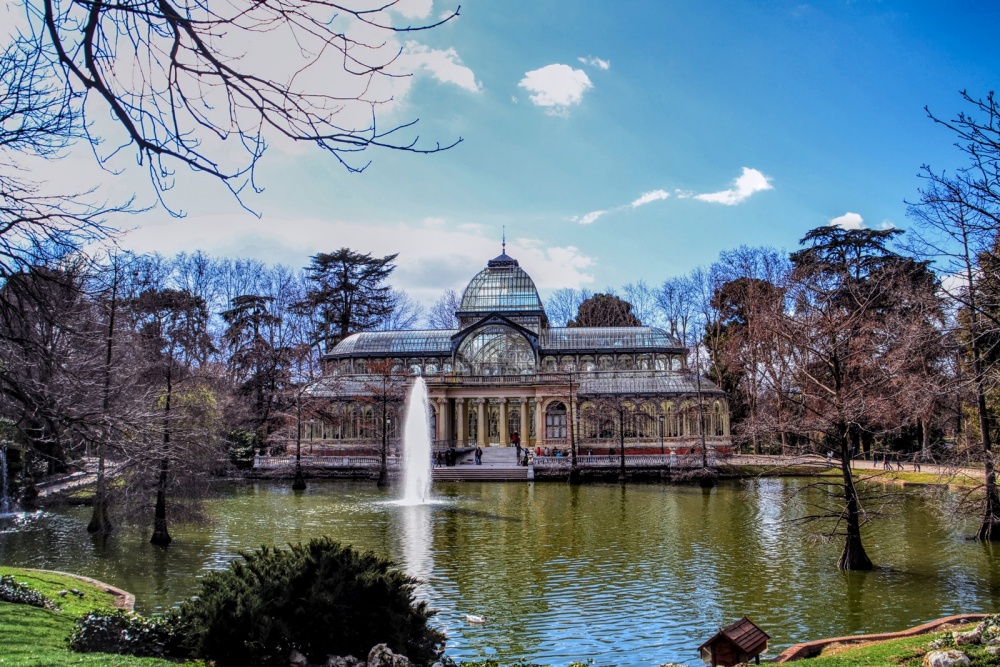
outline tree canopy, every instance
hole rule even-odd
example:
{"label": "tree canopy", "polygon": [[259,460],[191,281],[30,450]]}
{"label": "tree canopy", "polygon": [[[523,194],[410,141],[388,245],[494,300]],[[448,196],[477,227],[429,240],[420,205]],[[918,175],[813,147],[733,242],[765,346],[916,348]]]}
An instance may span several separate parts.
{"label": "tree canopy", "polygon": [[598,293],[585,299],[579,306],[576,318],[567,322],[567,327],[629,327],[642,326],[642,322],[636,317],[631,304],[613,294],[605,293]]}

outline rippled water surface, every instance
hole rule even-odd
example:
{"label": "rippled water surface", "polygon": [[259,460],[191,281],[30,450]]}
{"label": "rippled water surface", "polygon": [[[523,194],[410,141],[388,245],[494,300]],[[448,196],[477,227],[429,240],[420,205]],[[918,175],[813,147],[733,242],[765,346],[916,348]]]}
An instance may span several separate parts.
{"label": "rippled water surface", "polygon": [[[974,529],[937,508],[949,498],[940,494],[932,503],[913,491],[898,501],[892,515],[866,532],[866,547],[879,569],[869,573],[841,573],[834,567],[841,545],[811,539],[809,526],[792,520],[806,514],[813,491],[800,492],[803,482],[775,479],[722,485],[708,492],[696,487],[650,485],[569,487],[561,483],[435,485],[436,503],[415,507],[399,506],[369,483],[312,483],[305,493],[296,495],[281,482],[229,487],[209,502],[210,525],[171,527],[174,542],[166,550],[153,547],[137,532],[121,531],[106,542],[87,535],[88,507],[0,520],[0,563],[71,571],[101,579],[136,593],[138,611],[148,613],[168,608],[195,591],[198,574],[225,566],[237,550],[300,541],[323,534],[391,558],[425,582],[419,591],[439,612],[434,621],[448,632],[448,653],[456,658],[521,658],[558,665],[592,657],[597,665],[654,665],[669,661],[699,663],[696,648],[719,628],[746,614],[771,634],[771,654],[793,643],[829,636],[899,629],[949,614],[1000,610],[1000,551],[964,538]],[[467,624],[466,613],[487,615],[484,626]]]}

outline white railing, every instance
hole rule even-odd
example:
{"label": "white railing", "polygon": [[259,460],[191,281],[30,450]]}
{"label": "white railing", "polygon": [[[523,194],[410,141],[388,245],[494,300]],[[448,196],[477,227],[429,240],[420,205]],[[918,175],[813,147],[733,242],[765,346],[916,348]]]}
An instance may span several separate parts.
{"label": "white railing", "polygon": [[[380,464],[380,456],[323,456],[313,455],[311,456],[301,456],[301,465],[312,466],[346,468],[378,468]],[[280,468],[296,465],[296,457],[288,455],[274,456],[258,456],[254,458],[254,468]],[[391,469],[400,467],[399,457],[387,457],[387,466]]]}
{"label": "white railing", "polygon": [[[625,455],[625,467],[630,469],[671,467],[672,468],[700,468],[703,463],[702,454],[687,454],[683,455],[671,454]],[[577,462],[579,466],[605,468],[621,466],[621,455],[587,455],[577,456]],[[532,460],[535,467],[546,468],[559,468],[571,466],[571,456],[534,456]],[[710,452],[707,459],[709,467],[715,467],[718,462],[716,456]]]}

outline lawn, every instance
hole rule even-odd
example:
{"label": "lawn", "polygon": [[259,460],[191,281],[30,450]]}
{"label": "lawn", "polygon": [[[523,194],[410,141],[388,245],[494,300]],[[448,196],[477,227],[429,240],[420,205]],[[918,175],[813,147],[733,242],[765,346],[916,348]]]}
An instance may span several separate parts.
{"label": "lawn", "polygon": [[[929,634],[853,646],[830,646],[818,657],[796,661],[787,664],[804,667],[921,667],[924,655],[930,651],[929,644],[935,639],[946,636],[950,636],[950,632]],[[972,667],[1000,666],[1000,658],[988,654],[981,645],[959,647],[970,659]],[[960,629],[970,629],[973,624]]]}
{"label": "lawn", "polygon": [[[76,619],[94,609],[114,609],[114,597],[99,588],[74,578],[49,572],[25,570],[0,566],[0,575],[14,575],[16,581],[37,590],[61,607],[58,612],[22,604],[0,602],[0,667],[59,667],[65,665],[124,667],[176,667],[176,663],[167,660],[95,653],[76,653],[69,650],[67,640],[73,630]],[[71,594],[60,596],[59,591],[75,589],[83,593],[82,597]],[[197,666],[203,663],[184,663]]]}

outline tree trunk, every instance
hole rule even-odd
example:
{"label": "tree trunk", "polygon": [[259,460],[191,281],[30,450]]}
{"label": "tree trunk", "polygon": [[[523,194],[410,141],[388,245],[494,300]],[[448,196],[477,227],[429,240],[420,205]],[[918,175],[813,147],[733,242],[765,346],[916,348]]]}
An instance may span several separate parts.
{"label": "tree trunk", "polygon": [[923,461],[929,461],[931,458],[931,442],[930,421],[929,417],[926,416],[921,419],[922,439],[920,458]]}
{"label": "tree trunk", "polygon": [[377,482],[377,488],[383,488],[389,486],[389,479],[387,465],[387,436],[383,419],[383,434],[382,443],[380,451],[380,461],[379,474]]}
{"label": "tree trunk", "polygon": [[153,533],[150,542],[155,545],[162,546],[167,546],[172,540],[167,528],[166,507],[166,489],[168,477],[169,463],[168,459],[165,458],[161,460],[160,473],[157,488],[157,496],[154,517],[154,524]]}
{"label": "tree trunk", "polygon": [[978,418],[984,455],[985,491],[985,503],[983,520],[975,537],[980,540],[1000,541],[1000,495],[997,488],[995,467],[992,454],[992,448],[988,409],[986,403],[986,393],[978,335],[978,328],[974,312],[972,328],[970,332]]}
{"label": "tree trunk", "polygon": [[166,546],[172,541],[167,529],[166,506],[166,490],[168,481],[169,461],[167,454],[170,444],[170,427],[169,423],[172,393],[171,375],[168,368],[166,379],[166,389],[163,428],[163,450],[164,454],[161,460],[159,476],[157,486],[157,496],[154,514],[154,523],[153,532],[150,542],[155,545]]}
{"label": "tree trunk", "polygon": [[624,410],[620,408],[618,412],[619,420],[619,435],[620,457],[620,463],[619,482],[624,484],[626,480],[625,449],[624,422]]}
{"label": "tree trunk", "polygon": [[860,502],[850,466],[850,435],[845,427],[840,445],[840,461],[844,484],[845,504],[846,504],[844,516],[847,530],[844,548],[837,564],[838,568],[845,570],[873,570],[873,564],[867,555],[863,546],[860,528]]}
{"label": "tree trunk", "polygon": [[[87,528],[88,532],[106,535],[112,531],[113,527],[108,516],[108,504],[105,474],[106,452],[106,439],[110,434],[110,427],[98,445],[98,468],[92,518]],[[116,311],[117,303],[118,269],[117,256],[113,264],[114,271],[108,323],[103,386],[102,411],[106,426],[109,420],[111,373],[112,368]]]}
{"label": "tree trunk", "polygon": [[87,528],[87,532],[105,535],[112,533],[113,526],[108,517],[108,505],[106,493],[104,442],[99,445],[99,456],[97,478],[92,516]]}

